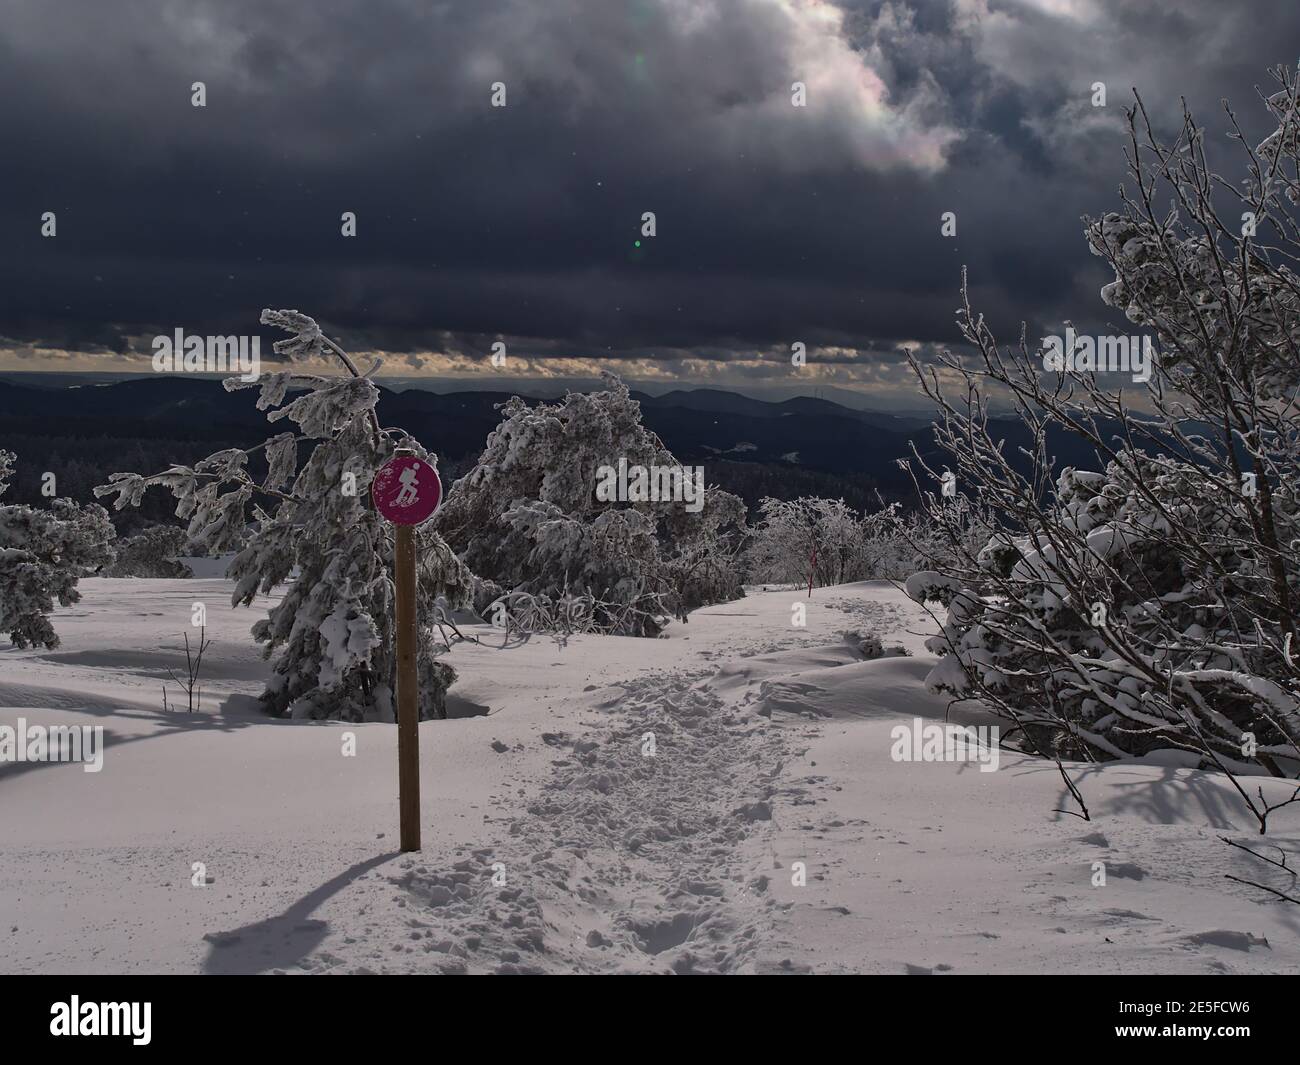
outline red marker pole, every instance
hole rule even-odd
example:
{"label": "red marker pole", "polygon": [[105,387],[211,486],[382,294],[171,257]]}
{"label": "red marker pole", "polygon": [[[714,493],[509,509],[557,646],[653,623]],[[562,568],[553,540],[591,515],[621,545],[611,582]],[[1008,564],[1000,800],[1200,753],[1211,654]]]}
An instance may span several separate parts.
{"label": "red marker pole", "polygon": [[372,498],[380,514],[395,525],[394,585],[395,589],[394,621],[396,664],[396,714],[398,730],[398,771],[400,847],[403,852],[420,850],[420,799],[418,709],[418,628],[416,598],[416,545],[415,526],[431,517],[441,499],[441,486],[436,470],[406,449],[399,449],[393,459],[378,471],[372,485]]}
{"label": "red marker pole", "polygon": [[400,525],[395,528],[395,611],[399,813],[400,823],[400,847],[403,852],[420,850],[420,794],[419,759],[416,589],[414,526]]}

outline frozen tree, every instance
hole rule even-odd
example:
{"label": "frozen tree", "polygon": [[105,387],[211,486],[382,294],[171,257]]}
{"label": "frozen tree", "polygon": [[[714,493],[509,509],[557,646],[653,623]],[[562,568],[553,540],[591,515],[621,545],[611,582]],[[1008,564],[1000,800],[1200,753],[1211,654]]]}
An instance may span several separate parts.
{"label": "frozen tree", "polygon": [[864,516],[842,501],[810,496],[789,500],[766,498],[759,504],[763,520],[755,527],[747,550],[751,580],[819,586],[876,578],[899,577],[915,556],[904,533],[904,521],[896,504],[885,505],[879,510]]}
{"label": "frozen tree", "polygon": [[740,579],[732,557],[744,523],[743,505],[736,496],[711,488],[703,492],[703,508],[691,512],[681,499],[602,501],[595,490],[603,467],[681,468],[659,438],[642,425],[640,407],[617,376],[606,374],[604,389],[589,394],[569,393],[559,403],[530,406],[516,396],[502,406],[502,423],[491,433],[476,466],[455,484],[434,523],[471,570],[492,583],[486,587],[559,601],[566,596],[591,596],[595,604],[594,627],[636,636],[659,632],[664,614],[683,616],[692,605],[740,594]]}
{"label": "frozen tree", "polygon": [[812,585],[818,537],[819,514],[825,504],[833,506],[834,501],[804,497],[789,501],[766,497],[760,503],[761,520],[754,530],[747,552],[750,575],[753,580]]}
{"label": "frozen tree", "polygon": [[[348,374],[327,377],[293,370],[263,375],[258,383],[228,378],[226,389],[261,387],[257,405],[273,423],[288,420],[294,427],[249,450],[224,450],[188,467],[176,466],[153,476],[117,473],[96,494],[117,493],[117,508],[138,504],[146,489],[155,485],[169,489],[178,501],[176,515],[187,520],[186,538],[198,548],[218,553],[245,543],[231,561],[227,575],[235,582],[231,605],[251,605],[257,596],[284,584],[284,596],[252,630],[273,663],[273,675],[261,699],[270,713],[291,717],[394,720],[393,537],[391,528],[374,510],[369,490],[375,472],[401,447],[435,465],[437,460],[402,430],[380,428],[376,410],[379,391],[370,379],[379,363],[362,374],[347,354],[320,331],[315,321],[297,311],[265,311],[261,321],[295,334],[275,344],[275,350],[295,362],[335,355]],[[436,658],[439,647],[432,635],[437,604],[461,605],[468,597],[470,574],[428,523],[417,530],[420,717],[445,717],[445,692],[456,674]],[[260,483],[248,472],[249,457],[261,451],[267,471]]]}
{"label": "frozen tree", "polygon": [[106,577],[177,578],[190,578],[194,574],[189,567],[176,559],[186,551],[185,531],[176,526],[158,525],[147,528],[137,535],[118,540],[115,561],[101,572]]}
{"label": "frozen tree", "polygon": [[[1296,639],[1300,585],[1300,500],[1296,474],[1300,450],[1300,279],[1292,269],[1300,244],[1293,205],[1300,201],[1297,87],[1293,71],[1274,71],[1280,89],[1265,100],[1278,128],[1253,150],[1228,109],[1230,133],[1243,150],[1247,177],[1237,186],[1220,178],[1207,162],[1204,132],[1187,112],[1173,144],[1158,141],[1140,100],[1128,114],[1130,184],[1121,211],[1085,221],[1088,244],[1115,271],[1102,299],[1155,337],[1159,351],[1138,412],[1123,393],[1092,373],[1085,359],[1058,368],[1025,341],[1003,350],[964,295],[958,324],[974,355],[945,354],[943,363],[962,388],[954,398],[934,370],[912,364],[939,410],[938,443],[955,458],[962,493],[980,500],[995,527],[979,551],[960,546],[957,500],[926,494],[931,516],[949,534],[950,562],[908,582],[913,596],[947,606],[946,624],[931,646],[945,655],[929,683],[956,696],[977,695],[1015,721],[1034,748],[1070,757],[1099,758],[1153,754],[1166,762],[1227,770],[1264,831],[1270,809],[1261,791],[1252,797],[1236,776],[1253,772],[1293,777],[1300,762],[1300,651]],[[1010,456],[991,430],[986,400],[993,391],[1008,396],[1031,433],[1022,454]],[[1057,469],[1048,447],[1048,428],[1086,439],[1097,456],[1097,470]],[[920,483],[940,475],[918,456],[914,470]]]}
{"label": "frozen tree", "polygon": [[[19,647],[57,648],[59,640],[48,617],[57,605],[68,606],[81,600],[77,587],[79,578],[112,562],[115,534],[106,511],[96,504],[80,506],[71,500],[57,498],[46,508],[14,504],[0,505],[0,629]],[[0,450],[0,497],[7,491],[16,458],[12,452]]]}
{"label": "frozen tree", "polygon": [[961,559],[981,549],[988,541],[993,531],[993,524],[979,507],[973,506],[969,497],[961,496],[954,499],[943,523],[934,522],[930,509],[923,507],[913,511],[900,519],[896,528],[896,537],[891,537],[891,549],[881,568],[888,571],[882,575],[900,581],[919,571],[942,569],[960,564]]}
{"label": "frozen tree", "polygon": [[[572,595],[591,595],[600,602],[595,624],[607,624],[617,617],[623,622],[613,630],[630,635],[654,635],[661,627],[660,617],[666,610],[657,587],[661,561],[652,518],[633,509],[612,510],[593,516],[566,514],[556,503],[538,500],[518,500],[496,519],[504,529],[496,538],[501,550],[491,577],[509,590],[557,600]],[[479,557],[475,549],[494,537],[490,529],[470,542],[470,557]]]}
{"label": "frozen tree", "polygon": [[667,601],[678,619],[686,622],[690,611],[705,605],[733,600],[742,596],[744,565],[742,552],[747,540],[746,509],[742,499],[734,494],[712,489],[704,511],[697,516],[682,509],[670,511],[663,520],[666,546],[662,577],[668,589]]}
{"label": "frozen tree", "polygon": [[815,564],[813,568],[814,583],[839,584],[852,577],[859,552],[865,539],[859,515],[842,500],[811,499],[797,501],[809,505],[811,509]]}

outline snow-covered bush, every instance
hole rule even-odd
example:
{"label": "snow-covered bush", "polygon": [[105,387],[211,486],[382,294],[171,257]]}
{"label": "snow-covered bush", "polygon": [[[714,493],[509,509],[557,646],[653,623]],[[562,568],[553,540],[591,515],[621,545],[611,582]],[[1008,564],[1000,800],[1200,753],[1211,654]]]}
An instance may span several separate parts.
{"label": "snow-covered bush", "polygon": [[[1290,740],[1300,734],[1293,697],[1276,682],[1287,679],[1269,661],[1271,651],[1255,629],[1248,588],[1258,577],[1255,560],[1240,551],[1252,533],[1248,514],[1203,494],[1205,472],[1166,457],[1133,453],[1130,464],[1114,461],[1101,474],[1063,469],[1043,515],[1026,534],[993,536],[960,579],[933,571],[910,578],[907,591],[917,600],[942,602],[949,609],[943,633],[931,641],[931,650],[950,652],[928,680],[932,688],[960,696],[979,693],[1015,707],[1026,727],[1062,741],[1071,754],[1139,755],[1172,747],[1200,752],[1207,743],[1227,765],[1241,768],[1244,734],[1253,733],[1264,761],[1296,756]],[[1170,521],[1198,530],[1199,552],[1172,550],[1184,546]]]}
{"label": "snow-covered bush", "polygon": [[[1154,335],[1160,349],[1143,397],[1148,411],[1135,415],[1126,397],[1085,369],[1053,369],[1025,343],[1004,351],[964,297],[958,323],[975,356],[944,355],[947,367],[962,380],[960,400],[950,401],[934,372],[912,362],[923,388],[939,406],[938,442],[956,461],[960,491],[986,508],[992,529],[981,550],[964,549],[909,584],[914,597],[947,605],[946,625],[931,647],[945,656],[930,678],[931,686],[958,695],[977,695],[1018,723],[1036,748],[1074,756],[1157,755],[1168,763],[1294,776],[1300,757],[1300,557],[1300,424],[1293,398],[1300,385],[1300,279],[1288,265],[1300,248],[1284,199],[1300,203],[1296,75],[1279,69],[1280,91],[1267,101],[1279,128],[1248,160],[1237,208],[1214,210],[1209,189],[1232,190],[1209,170],[1202,132],[1188,115],[1175,145],[1159,145],[1137,109],[1128,115],[1138,153],[1131,168],[1136,196],[1124,195],[1124,212],[1086,222],[1087,241],[1116,273],[1102,299]],[[1031,433],[1021,463],[1014,463],[991,433],[985,402],[990,385],[1008,395]],[[1098,472],[1055,470],[1047,442],[1048,427],[1082,436],[1098,455]],[[933,522],[952,532],[962,506],[932,493],[925,494]],[[1161,184],[1181,206],[1179,213],[1157,214],[1155,189]],[[1241,212],[1256,219],[1247,234],[1220,221]],[[1269,809],[1242,791],[1264,829]],[[940,474],[917,456],[917,482]]]}
{"label": "snow-covered bush", "polygon": [[[226,379],[227,390],[260,386],[258,405],[273,423],[286,419],[297,426],[248,451],[225,450],[188,467],[177,466],[151,477],[119,472],[97,494],[117,493],[117,508],[138,503],[148,486],[166,486],[178,500],[177,515],[188,520],[187,539],[214,554],[248,542],[233,558],[227,574],[235,583],[231,605],[250,605],[258,595],[285,584],[284,597],[252,631],[273,661],[273,677],[261,699],[270,713],[303,718],[394,720],[395,650],[393,623],[393,530],[373,509],[369,488],[375,473],[401,446],[434,465],[437,460],[403,431],[380,429],[375,411],[379,391],[370,379],[378,363],[363,375],[312,319],[295,311],[264,311],[261,321],[294,333],[292,339],[275,343],[275,350],[295,360],[315,358],[327,350],[340,358],[349,375],[332,377],[292,372],[263,375],[260,382]],[[432,634],[438,597],[453,608],[467,603],[472,576],[428,523],[416,530],[420,698],[420,718],[445,717],[445,693],[456,674],[436,657],[439,647]],[[247,471],[249,455],[263,451],[268,473],[259,485]]]}
{"label": "snow-covered bush", "polygon": [[185,531],[176,526],[158,525],[146,529],[137,535],[119,540],[116,546],[116,559],[101,572],[105,577],[175,578],[189,578],[193,576],[192,570],[178,559],[186,550]]}
{"label": "snow-covered bush", "polygon": [[866,660],[874,660],[882,658],[909,657],[910,653],[902,646],[897,644],[886,647],[878,634],[873,631],[865,633],[858,630],[851,630],[840,633],[841,637]]}
{"label": "snow-covered bush", "polygon": [[600,468],[619,465],[668,468],[681,466],[656,436],[642,425],[640,407],[617,376],[606,374],[604,389],[587,394],[568,393],[562,401],[530,406],[516,396],[502,406],[502,423],[492,432],[474,469],[455,483],[433,523],[471,570],[501,589],[559,601],[566,596],[591,596],[595,603],[594,629],[630,635],[654,635],[668,613],[682,617],[694,606],[740,594],[740,580],[733,556],[743,529],[744,507],[737,497],[713,488],[704,491],[703,508],[691,513],[681,500],[602,501],[596,491]]}
{"label": "snow-covered bush", "polygon": [[[81,600],[76,586],[79,578],[112,562],[115,533],[104,508],[96,504],[80,506],[70,499],[52,499],[48,509],[16,504],[0,505],[0,629],[20,648],[38,646],[50,649],[60,644],[49,618],[56,604],[68,606]],[[0,497],[6,492],[14,468],[15,454],[0,450]]]}
{"label": "snow-covered bush", "polygon": [[760,501],[761,522],[753,528],[747,550],[748,574],[751,581],[808,585],[811,574],[813,586],[834,585],[859,580],[904,577],[917,566],[916,530],[908,531],[917,519],[901,517],[896,503],[885,506],[863,516],[842,501],[809,496],[787,501],[768,497]]}
{"label": "snow-covered bush", "polygon": [[986,545],[993,531],[993,525],[982,511],[972,505],[967,497],[958,498],[946,513],[944,522],[935,522],[929,509],[923,508],[909,512],[899,525],[899,536],[905,547],[899,545],[889,564],[898,566],[898,572],[888,574],[893,579],[902,580],[917,572],[948,568],[959,563],[967,553],[977,552]]}

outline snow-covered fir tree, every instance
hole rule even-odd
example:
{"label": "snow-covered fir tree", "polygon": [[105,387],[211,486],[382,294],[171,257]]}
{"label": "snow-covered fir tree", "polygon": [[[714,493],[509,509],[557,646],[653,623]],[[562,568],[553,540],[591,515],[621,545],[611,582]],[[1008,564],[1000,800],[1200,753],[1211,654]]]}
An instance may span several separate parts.
{"label": "snow-covered fir tree", "polygon": [[[49,618],[56,605],[69,606],[81,600],[77,587],[79,578],[112,562],[115,533],[106,511],[97,504],[79,505],[69,499],[55,498],[46,508],[15,504],[0,505],[0,629],[19,647],[58,647],[59,639]],[[11,452],[0,450],[0,497],[7,491],[17,457]]]}
{"label": "snow-covered fir tree", "polygon": [[492,432],[474,469],[455,483],[434,523],[473,572],[489,580],[475,605],[483,611],[497,592],[519,591],[557,601],[577,594],[595,599],[595,626],[626,634],[653,635],[667,613],[682,617],[694,606],[741,595],[740,567],[735,557],[743,535],[744,507],[740,498],[712,487],[703,493],[703,508],[693,512],[676,500],[601,501],[596,490],[601,467],[681,467],[659,438],[642,424],[640,406],[617,376],[605,374],[604,389],[587,394],[569,392],[562,401],[531,406],[516,396],[502,406],[502,423]]}
{"label": "snow-covered fir tree", "polygon": [[[1003,350],[966,299],[958,323],[975,356],[946,355],[947,368],[961,381],[961,397],[951,400],[934,372],[913,363],[925,390],[940,406],[939,442],[956,460],[961,491],[980,500],[998,526],[979,550],[958,550],[949,565],[916,575],[908,584],[913,597],[947,606],[945,629],[930,645],[945,657],[930,679],[931,686],[958,696],[977,695],[1015,721],[1033,747],[1073,757],[1152,755],[1176,764],[1294,777],[1300,765],[1300,487],[1300,412],[1300,278],[1293,270],[1300,238],[1289,204],[1300,202],[1300,110],[1295,72],[1275,70],[1280,89],[1266,101],[1279,128],[1256,151],[1246,153],[1246,177],[1237,187],[1217,177],[1206,158],[1205,136],[1188,114],[1175,144],[1158,142],[1139,107],[1130,112],[1132,193],[1125,193],[1123,210],[1086,223],[1089,246],[1115,271],[1102,299],[1156,339],[1158,351],[1139,411],[1084,360],[1057,369],[1026,343]],[[1009,454],[990,426],[986,397],[997,388],[1012,401],[1032,440],[1020,456]],[[1096,471],[1053,468],[1048,428],[1086,439],[1098,458]],[[930,492],[931,518],[960,545],[960,506]],[[1269,810],[1242,788],[1263,830]],[[939,475],[917,457],[918,479]]]}
{"label": "snow-covered fir tree", "polygon": [[[290,371],[262,375],[259,382],[226,379],[227,390],[261,387],[257,405],[272,423],[286,421],[296,426],[249,450],[225,449],[189,467],[177,466],[151,476],[118,472],[96,494],[117,493],[117,507],[137,504],[150,486],[167,487],[178,500],[177,515],[188,520],[187,539],[196,547],[216,554],[246,541],[231,562],[227,575],[235,582],[231,605],[251,605],[259,595],[284,585],[284,596],[252,630],[273,663],[273,676],[261,699],[270,713],[303,718],[394,720],[395,648],[393,625],[393,533],[374,509],[369,490],[374,474],[401,446],[436,467],[436,459],[404,431],[381,428],[375,411],[379,393],[371,378],[379,362],[362,374],[349,356],[323,333],[315,321],[300,312],[265,310],[261,321],[295,334],[273,345],[292,362],[337,357],[348,373],[332,376]],[[469,594],[470,574],[428,523],[416,530],[421,718],[445,717],[445,694],[456,673],[438,658],[432,630],[440,604],[461,605]],[[249,457],[260,450],[267,470],[259,483],[249,473]]]}

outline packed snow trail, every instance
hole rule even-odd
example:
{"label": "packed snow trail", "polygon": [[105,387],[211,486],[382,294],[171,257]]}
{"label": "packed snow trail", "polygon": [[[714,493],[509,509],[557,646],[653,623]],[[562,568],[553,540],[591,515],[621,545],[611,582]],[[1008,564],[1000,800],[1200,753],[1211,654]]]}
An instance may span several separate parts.
{"label": "packed snow trail", "polygon": [[[542,740],[559,752],[551,778],[509,827],[509,847],[477,851],[448,873],[416,860],[395,881],[410,895],[407,906],[436,923],[421,946],[426,952],[464,948],[442,968],[515,972],[586,972],[619,971],[731,972],[742,968],[770,922],[751,887],[752,871],[737,852],[738,844],[771,821],[769,800],[780,772],[781,740],[765,722],[744,721],[713,694],[682,676],[632,680],[603,703],[603,721],[581,734],[543,733]],[[494,869],[504,886],[493,886]]]}

